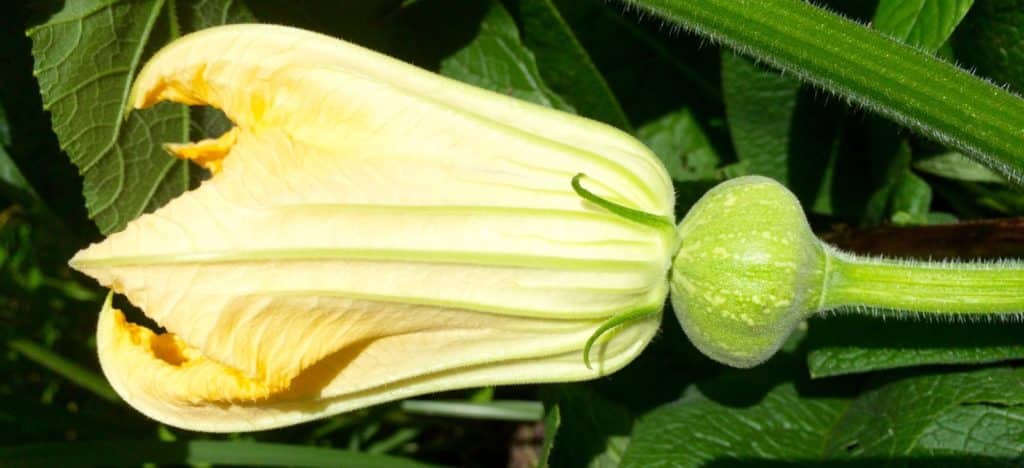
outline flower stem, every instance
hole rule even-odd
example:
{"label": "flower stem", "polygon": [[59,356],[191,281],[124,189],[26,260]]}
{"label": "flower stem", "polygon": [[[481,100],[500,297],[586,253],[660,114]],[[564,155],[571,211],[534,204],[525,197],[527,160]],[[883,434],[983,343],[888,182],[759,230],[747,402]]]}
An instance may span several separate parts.
{"label": "flower stem", "polygon": [[856,307],[860,306],[941,315],[967,315],[1017,313],[1024,312],[1024,262],[1012,261],[990,262],[928,262],[860,257],[836,251],[830,252],[821,309],[825,310],[840,307]]}
{"label": "flower stem", "polygon": [[1024,100],[959,68],[862,25],[800,0],[626,0],[632,4],[677,24],[712,38],[882,114],[971,156],[1020,184],[1024,184]]}

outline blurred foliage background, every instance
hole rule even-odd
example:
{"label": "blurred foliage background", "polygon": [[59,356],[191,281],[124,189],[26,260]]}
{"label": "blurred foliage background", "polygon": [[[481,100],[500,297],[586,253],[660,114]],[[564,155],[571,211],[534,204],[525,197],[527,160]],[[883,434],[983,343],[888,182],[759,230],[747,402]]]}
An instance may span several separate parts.
{"label": "blurred foliage background", "polygon": [[[78,248],[121,226],[129,219],[85,210],[82,178],[59,143],[49,111],[69,117],[57,129],[63,142],[104,118],[65,106],[90,106],[90,82],[61,82],[76,73],[25,33],[64,36],[96,27],[97,17],[108,15],[112,42],[130,28],[134,10],[159,14],[143,56],[177,33],[224,22],[257,21],[294,25],[330,34],[482,87],[610,123],[638,136],[661,157],[677,185],[679,216],[709,187],[727,178],[756,172],[785,182],[801,198],[817,231],[833,242],[861,252],[941,258],[1022,257],[1024,193],[977,163],[819,90],[615,2],[596,0],[290,0],[66,1],[8,2],[0,19],[0,291],[0,466],[138,465],[413,466],[424,464],[467,466],[649,466],[656,463],[684,466],[793,466],[816,463],[914,465],[1019,465],[1024,449],[1024,376],[1015,365],[1024,355],[1020,323],[879,321],[836,315],[811,321],[768,365],[747,371],[722,368],[692,349],[668,310],[661,333],[638,360],[615,375],[587,383],[478,389],[393,403],[294,427],[251,434],[209,435],[163,427],[125,406],[109,387],[98,370],[93,335],[103,290],[65,265]],[[835,0],[817,3],[957,63],[1018,93],[1024,85],[1024,0]],[[94,196],[122,213],[151,210],[204,177],[198,170],[174,188],[144,167],[131,174],[139,196],[97,192]],[[186,123],[191,140],[224,131],[223,116],[194,108]],[[66,52],[102,73],[108,48],[76,43]],[[122,142],[160,154],[158,141]]]}

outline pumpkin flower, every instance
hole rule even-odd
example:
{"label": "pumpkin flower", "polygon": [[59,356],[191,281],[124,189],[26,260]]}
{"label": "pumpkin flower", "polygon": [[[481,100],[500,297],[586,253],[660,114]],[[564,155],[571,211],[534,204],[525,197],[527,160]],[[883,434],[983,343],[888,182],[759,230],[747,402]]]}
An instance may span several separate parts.
{"label": "pumpkin flower", "polygon": [[656,332],[668,289],[667,274],[677,242],[673,221],[673,190],[665,169],[647,148],[625,133],[599,123],[456,82],[346,42],[302,30],[270,25],[236,25],[209,29],[180,38],[157,53],[137,75],[128,103],[135,110],[166,101],[220,108],[236,126],[217,139],[166,146],[170,153],[209,168],[213,177],[159,209],[130,222],[125,229],[78,253],[70,264],[126,298],[166,331],[160,333],[130,322],[107,301],[100,314],[97,342],[102,369],[117,392],[140,412],[172,426],[203,431],[238,431],[279,427],[413,395],[474,386],[583,380],[615,372],[638,355]]}

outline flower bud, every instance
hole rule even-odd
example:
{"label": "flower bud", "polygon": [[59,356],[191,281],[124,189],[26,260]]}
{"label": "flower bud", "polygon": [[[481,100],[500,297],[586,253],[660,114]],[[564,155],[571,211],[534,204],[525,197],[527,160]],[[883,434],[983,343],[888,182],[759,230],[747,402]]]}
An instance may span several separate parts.
{"label": "flower bud", "polygon": [[[668,289],[667,273],[676,243],[673,221],[673,188],[657,157],[635,139],[609,126],[459,83],[356,46],[314,33],[269,24],[217,27],[183,37],[164,48],[141,70],[128,98],[132,109],[167,101],[218,107],[237,125],[218,139],[168,146],[169,152],[208,167],[214,175],[203,184],[76,255],[70,264],[125,297],[168,332],[161,335],[128,321],[108,301],[100,315],[97,345],[103,370],[120,396],[143,413],[173,426],[206,431],[254,430],[282,426],[418,394],[473,386],[589,379],[615,371],[636,357],[655,333]],[[592,337],[595,341],[586,365],[583,351]]]}

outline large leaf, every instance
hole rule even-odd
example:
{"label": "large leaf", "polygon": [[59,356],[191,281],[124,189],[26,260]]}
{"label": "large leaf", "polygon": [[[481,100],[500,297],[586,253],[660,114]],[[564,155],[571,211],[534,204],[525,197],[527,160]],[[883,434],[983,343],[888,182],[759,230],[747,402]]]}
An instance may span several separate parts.
{"label": "large leaf", "polygon": [[749,172],[773,178],[785,184],[789,182],[791,162],[789,152],[791,131],[801,86],[798,80],[759,66],[751,60],[729,52],[722,52],[722,82],[730,132],[738,159],[745,162]]}
{"label": "large leaf", "polygon": [[45,106],[52,114],[53,126],[62,146],[84,177],[84,193],[89,214],[104,233],[116,231],[145,210],[160,205],[189,186],[189,169],[185,163],[168,157],[159,146],[162,142],[184,142],[188,136],[187,112],[181,107],[164,107],[145,113],[134,113],[125,120],[126,97],[132,78],[153,38],[162,32],[154,31],[158,18],[165,8],[164,1],[114,2],[95,0],[69,3],[48,22],[29,31],[36,60],[35,73],[39,80]]}
{"label": "large leaf", "polygon": [[957,456],[960,466],[969,466],[998,457],[1005,457],[1005,464],[1019,466],[1024,449],[1024,426],[1020,422],[1024,416],[1024,369],[995,368],[974,371],[916,376],[885,383],[863,394],[848,407],[839,421],[831,430],[822,447],[825,454],[838,457],[921,458],[940,456]]}
{"label": "large leaf", "polygon": [[734,466],[745,462],[754,465],[769,460],[817,460],[822,458],[821,448],[831,427],[838,422],[849,401],[841,396],[803,397],[792,382],[778,383],[776,374],[791,370],[791,356],[783,355],[775,358],[769,364],[750,371],[733,371],[690,389],[679,401],[661,407],[643,416],[635,425],[629,446],[622,463],[622,467],[669,466]]}
{"label": "large leaf", "polygon": [[886,33],[903,42],[931,52],[937,51],[946,41],[973,5],[974,0],[880,0],[872,24],[874,28]]}
{"label": "large leaf", "polygon": [[729,128],[736,154],[749,173],[767,176],[786,184],[807,206],[812,206],[829,181],[825,176],[828,165],[838,156],[835,144],[840,126],[839,116],[845,114],[845,108],[836,112],[817,102],[800,81],[759,65],[749,59],[730,52],[722,52],[722,84]]}
{"label": "large leaf", "polygon": [[1019,339],[1024,327],[1010,323],[937,323],[911,319],[897,320],[849,315],[843,315],[811,321],[807,341],[809,351],[807,362],[812,377],[824,377],[905,367],[941,364],[975,364],[1018,359],[1024,359],[1024,343]]}
{"label": "large leaf", "polygon": [[637,130],[637,135],[662,161],[674,181],[684,182],[711,179],[715,177],[715,171],[722,161],[719,155],[715,152],[702,128],[689,109],[684,108],[665,115],[646,124]]}
{"label": "large leaf", "polygon": [[608,123],[628,131],[631,125],[616,97],[588,54],[551,0],[520,0],[518,4],[525,43],[535,55],[540,74],[553,90],[568,101],[581,115]]}
{"label": "large leaf", "polygon": [[1024,0],[987,0],[978,3],[967,16],[955,35],[952,42],[958,58],[964,65],[972,67],[980,74],[1005,84],[1018,93],[1024,91]]}
{"label": "large leaf", "polygon": [[183,106],[161,106],[150,111],[132,113],[126,117],[127,94],[135,73],[148,54],[168,40],[195,26],[208,26],[239,18],[244,7],[230,0],[197,1],[182,11],[182,21],[178,21],[178,12],[169,16],[169,8],[176,4],[159,0],[124,2],[104,0],[90,0],[68,3],[47,22],[30,30],[35,67],[45,106],[52,114],[53,126],[63,148],[84,177],[83,189],[89,214],[104,233],[117,231],[144,211],[155,209],[188,188],[192,177],[188,164],[167,156],[161,148],[161,143],[187,141],[190,136],[189,113]]}
{"label": "large leaf", "polygon": [[522,44],[517,27],[513,18],[500,2],[492,0],[488,11],[481,24],[478,36],[465,47],[441,62],[440,72],[445,75],[476,86],[507,94],[528,101],[563,110],[572,111],[572,107],[547,86],[540,74],[533,54]]}
{"label": "large leaf", "polygon": [[666,466],[700,466],[763,466],[774,459],[800,464],[816,464],[826,460],[853,459],[869,466],[883,462],[889,466],[936,463],[945,466],[971,466],[985,462],[1019,463],[1024,446],[1024,427],[1018,423],[1024,414],[1021,386],[1024,381],[1024,370],[1000,368],[967,372],[913,376],[876,382],[857,398],[849,398],[832,388],[789,383],[778,384],[753,401],[729,401],[728,395],[747,392],[750,383],[738,376],[710,384],[715,391],[693,396],[655,410],[638,421],[622,466]]}

